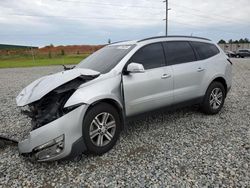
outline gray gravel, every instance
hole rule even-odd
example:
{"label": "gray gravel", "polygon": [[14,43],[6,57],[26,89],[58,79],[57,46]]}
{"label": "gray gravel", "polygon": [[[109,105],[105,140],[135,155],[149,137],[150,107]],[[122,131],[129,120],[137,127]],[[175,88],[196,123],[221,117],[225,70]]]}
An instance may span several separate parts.
{"label": "gray gravel", "polygon": [[[127,131],[123,132],[120,139],[114,149],[102,156],[87,156],[78,162],[70,161],[47,163],[31,163],[20,157],[15,146],[9,146],[4,149],[0,150],[0,187],[19,187],[23,186],[30,187],[74,187],[78,186],[95,187],[121,187],[125,186],[132,187],[161,187],[169,186],[182,187],[186,186],[203,187],[250,187],[250,89],[250,59],[234,60],[234,77],[233,88],[225,102],[225,106],[219,114],[214,116],[206,116],[193,107],[182,109],[175,112],[161,113],[130,122]],[[20,140],[30,130],[30,125],[25,117],[21,116],[15,104],[15,97],[21,89],[35,79],[47,74],[59,71],[61,67],[52,67],[34,68],[0,69],[0,133]]]}

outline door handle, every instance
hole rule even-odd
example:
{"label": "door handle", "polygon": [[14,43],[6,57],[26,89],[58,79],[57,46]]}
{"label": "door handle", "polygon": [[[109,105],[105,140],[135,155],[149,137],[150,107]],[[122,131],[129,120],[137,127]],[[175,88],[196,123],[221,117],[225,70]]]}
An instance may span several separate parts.
{"label": "door handle", "polygon": [[205,70],[205,69],[200,67],[196,70],[199,72],[201,72]]}
{"label": "door handle", "polygon": [[171,77],[171,75],[169,74],[163,74],[161,78],[162,79],[166,79]]}

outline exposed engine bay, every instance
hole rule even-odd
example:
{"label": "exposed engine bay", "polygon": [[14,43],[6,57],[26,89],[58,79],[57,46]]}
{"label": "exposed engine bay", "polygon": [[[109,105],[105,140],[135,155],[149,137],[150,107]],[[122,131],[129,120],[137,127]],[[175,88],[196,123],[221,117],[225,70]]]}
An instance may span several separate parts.
{"label": "exposed engine bay", "polygon": [[22,113],[26,115],[31,118],[32,130],[34,130],[57,119],[71,111],[77,107],[78,106],[75,106],[67,108],[63,108],[66,102],[79,86],[97,77],[97,75],[93,76],[88,76],[82,75],[58,87],[47,94],[39,100],[32,103],[22,108]]}

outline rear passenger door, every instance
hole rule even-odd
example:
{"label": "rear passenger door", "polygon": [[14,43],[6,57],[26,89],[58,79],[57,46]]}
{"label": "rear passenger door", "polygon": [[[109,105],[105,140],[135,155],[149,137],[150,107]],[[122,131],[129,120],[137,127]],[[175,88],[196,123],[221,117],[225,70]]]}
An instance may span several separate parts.
{"label": "rear passenger door", "polygon": [[170,41],[163,44],[166,57],[167,64],[172,66],[174,78],[174,103],[182,102],[200,97],[201,93],[201,86],[203,78],[204,80],[205,68],[203,62],[197,60],[196,54],[189,42],[185,41]]}

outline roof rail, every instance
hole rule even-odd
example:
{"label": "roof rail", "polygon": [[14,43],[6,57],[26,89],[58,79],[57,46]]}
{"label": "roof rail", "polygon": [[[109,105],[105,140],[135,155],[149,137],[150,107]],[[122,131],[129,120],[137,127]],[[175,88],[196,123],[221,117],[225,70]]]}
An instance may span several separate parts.
{"label": "roof rail", "polygon": [[147,41],[147,40],[164,38],[177,38],[175,37],[188,38],[201,39],[205,40],[210,41],[212,40],[206,38],[193,36],[182,36],[176,35],[172,35],[170,36],[159,36],[147,38],[140,40],[137,42]]}
{"label": "roof rail", "polygon": [[128,40],[124,40],[122,41],[118,41],[108,44],[109,45],[120,43],[130,41]]}

